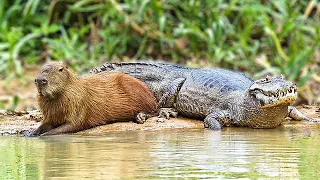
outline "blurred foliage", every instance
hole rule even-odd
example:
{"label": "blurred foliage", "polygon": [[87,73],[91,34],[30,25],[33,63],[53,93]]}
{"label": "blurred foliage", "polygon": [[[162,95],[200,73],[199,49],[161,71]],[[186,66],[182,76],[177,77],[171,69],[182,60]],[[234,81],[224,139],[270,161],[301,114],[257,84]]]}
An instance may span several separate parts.
{"label": "blurred foliage", "polygon": [[66,60],[79,72],[83,72],[106,61],[113,60],[122,61],[130,59],[163,59],[176,63],[189,64],[193,65],[205,62],[211,66],[215,66],[244,71],[256,77],[268,74],[283,74],[290,80],[296,81],[302,87],[310,77],[319,70],[320,52],[319,46],[320,38],[320,2],[313,0],[306,1],[290,0],[192,0],[187,1],[165,0],[62,0],[0,0],[0,78],[11,79],[22,75],[22,66],[32,64],[41,63],[51,60]]}

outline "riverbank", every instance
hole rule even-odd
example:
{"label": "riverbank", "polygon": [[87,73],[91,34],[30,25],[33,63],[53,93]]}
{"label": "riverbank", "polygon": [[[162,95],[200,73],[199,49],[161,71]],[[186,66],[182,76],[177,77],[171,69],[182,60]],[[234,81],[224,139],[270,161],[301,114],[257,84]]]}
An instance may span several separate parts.
{"label": "riverbank", "polygon": [[[76,133],[83,135],[102,135],[106,134],[111,131],[135,131],[158,130],[166,129],[193,128],[204,128],[202,121],[190,119],[182,117],[176,118],[172,118],[169,120],[159,119],[154,117],[149,119],[148,121],[143,124],[138,124],[131,122],[120,122],[101,126],[90,129]],[[41,113],[37,110],[33,111],[29,111],[9,112],[1,110],[0,113],[0,135],[20,135],[27,131],[29,132],[37,128],[40,124],[42,117]],[[307,115],[312,118],[320,120],[320,106],[299,106],[298,109],[303,113]],[[320,128],[320,123],[310,123],[306,122],[292,121],[288,118],[286,122],[284,122],[284,127],[298,126],[301,127],[308,126],[311,124],[319,124]]]}

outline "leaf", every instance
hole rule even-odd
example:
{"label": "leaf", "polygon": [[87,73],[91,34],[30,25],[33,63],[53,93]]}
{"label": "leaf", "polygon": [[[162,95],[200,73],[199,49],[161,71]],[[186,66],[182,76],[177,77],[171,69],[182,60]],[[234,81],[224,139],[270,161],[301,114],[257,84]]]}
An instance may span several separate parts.
{"label": "leaf", "polygon": [[273,40],[275,44],[276,48],[277,51],[284,61],[287,61],[288,59],[288,57],[283,50],[281,46],[281,44],[279,39],[274,31],[269,27],[265,27],[265,32],[270,35]]}
{"label": "leaf", "polygon": [[36,10],[40,2],[40,0],[28,0],[25,6],[23,13],[24,16],[31,15],[35,15]]}
{"label": "leaf", "polygon": [[80,1],[79,1],[75,3],[71,6],[70,7],[71,10],[77,11],[84,6],[88,4],[91,4],[97,1],[93,0],[82,0]]}
{"label": "leaf", "polygon": [[7,43],[0,43],[0,51],[6,49],[10,48],[9,47],[9,44]]}
{"label": "leaf", "polygon": [[32,39],[37,38],[41,36],[41,33],[30,33],[19,40],[18,43],[16,43],[13,49],[12,58],[13,60],[17,60],[18,58],[19,53],[22,46],[28,41]]}
{"label": "leaf", "polygon": [[139,8],[137,15],[139,22],[140,20],[141,18],[142,20],[142,16],[143,12],[145,9],[147,5],[150,1],[151,0],[143,0],[143,1],[140,7]]}

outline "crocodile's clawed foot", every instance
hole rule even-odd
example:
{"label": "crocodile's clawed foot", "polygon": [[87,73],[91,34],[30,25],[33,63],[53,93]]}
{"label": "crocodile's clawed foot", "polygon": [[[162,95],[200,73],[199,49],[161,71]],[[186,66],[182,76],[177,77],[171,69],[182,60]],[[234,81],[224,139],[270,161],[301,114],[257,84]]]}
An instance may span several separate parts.
{"label": "crocodile's clawed foot", "polygon": [[221,129],[227,120],[228,118],[229,120],[230,115],[229,111],[217,109],[216,110],[209,114],[208,114],[204,120],[204,127],[209,129],[217,131],[221,130]]}
{"label": "crocodile's clawed foot", "polygon": [[150,115],[143,112],[141,112],[137,114],[135,118],[135,122],[139,124],[143,124],[145,121],[146,123],[146,121],[150,116]]}
{"label": "crocodile's clawed foot", "polygon": [[176,118],[178,115],[178,113],[176,109],[172,108],[161,108],[159,112],[158,118],[163,118],[170,119],[170,117],[172,117]]}
{"label": "crocodile's clawed foot", "polygon": [[320,122],[320,120],[311,118],[306,118],[305,120],[309,122],[318,122],[316,123]]}
{"label": "crocodile's clawed foot", "polygon": [[221,126],[219,122],[215,119],[210,118],[206,118],[203,123],[204,123],[204,127],[207,129],[209,129],[217,131],[221,130]]}
{"label": "crocodile's clawed foot", "polygon": [[163,123],[168,119],[164,118],[158,118],[157,117],[156,122]]}
{"label": "crocodile's clawed foot", "polygon": [[290,106],[288,108],[289,115],[288,116],[295,120],[301,121],[316,122],[320,122],[320,120],[315,119],[307,117],[307,116],[303,114],[294,107]]}

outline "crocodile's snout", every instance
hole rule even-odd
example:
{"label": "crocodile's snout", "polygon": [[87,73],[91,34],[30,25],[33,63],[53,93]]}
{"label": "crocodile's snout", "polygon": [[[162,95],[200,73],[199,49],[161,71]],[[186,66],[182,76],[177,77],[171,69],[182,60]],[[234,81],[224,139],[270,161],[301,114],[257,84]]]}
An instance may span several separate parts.
{"label": "crocodile's snout", "polygon": [[284,104],[288,105],[292,105],[295,101],[297,97],[297,88],[295,84],[291,82],[287,81],[284,80],[282,76],[278,77],[273,77],[271,78],[269,77],[255,81],[253,85],[251,86],[249,90],[251,95],[260,103],[260,108],[263,108],[272,107]]}
{"label": "crocodile's snout", "polygon": [[297,97],[297,89],[295,86],[284,90],[273,93],[261,93],[264,95],[260,96],[260,104],[261,104],[260,108],[264,108],[276,106],[283,104],[292,105],[295,101]]}

